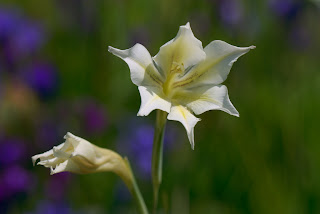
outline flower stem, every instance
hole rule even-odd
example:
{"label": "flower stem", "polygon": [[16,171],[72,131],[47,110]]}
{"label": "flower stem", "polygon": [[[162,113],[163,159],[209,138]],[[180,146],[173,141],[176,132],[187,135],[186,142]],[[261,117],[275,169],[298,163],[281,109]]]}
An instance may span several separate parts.
{"label": "flower stem", "polygon": [[163,151],[163,140],[165,129],[166,122],[167,112],[161,111],[162,110],[157,110],[156,124],[155,129],[153,145],[152,160],[152,176],[153,188],[154,196],[153,213],[155,213],[157,209],[159,190],[162,179],[162,173]]}
{"label": "flower stem", "polygon": [[129,190],[134,198],[136,203],[137,209],[138,207],[138,212],[141,214],[147,214],[149,213],[146,206],[143,198],[140,191],[135,179],[129,160],[126,158],[124,158],[126,165],[127,163],[128,169],[129,169],[132,176],[131,180],[131,184],[129,186],[127,183],[127,188],[128,186]]}

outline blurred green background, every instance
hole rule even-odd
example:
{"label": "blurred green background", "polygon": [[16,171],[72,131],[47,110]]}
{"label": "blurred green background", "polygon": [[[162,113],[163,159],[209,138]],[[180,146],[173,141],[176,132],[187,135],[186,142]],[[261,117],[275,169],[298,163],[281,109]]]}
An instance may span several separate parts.
{"label": "blurred green background", "polygon": [[317,136],[319,132],[320,86],[320,6],[317,1],[279,0],[256,1],[250,0],[178,0],[174,1],[122,0],[67,0],[49,0],[45,1],[27,0],[0,0],[0,213],[18,214],[23,213],[67,214],[72,213],[135,213],[135,209],[129,194],[121,180],[111,173],[83,175],[65,173],[49,176],[49,170],[42,167],[32,167],[31,156],[49,150],[55,145],[62,143],[64,134],[69,131],[88,140],[92,143],[118,151],[122,156],[128,156],[135,170],[139,185],[149,207],[153,204],[150,177],[150,162],[155,112],[146,117],[136,117],[140,102],[140,97],[136,86],[131,83],[127,64],[106,51],[108,44],[124,50],[138,42],[142,44],[155,56],[160,46],[175,37],[179,26],[190,22],[195,35],[205,46],[213,40],[218,39],[237,46],[257,45],[256,49],[241,57],[234,65],[226,82],[231,100],[240,113],[240,119],[219,111],[210,111],[199,116],[203,119],[195,128],[195,151],[191,150],[185,131],[180,123],[169,120],[166,133],[163,181],[160,200],[161,213],[265,214],[276,213],[284,214],[320,213],[320,142]]}

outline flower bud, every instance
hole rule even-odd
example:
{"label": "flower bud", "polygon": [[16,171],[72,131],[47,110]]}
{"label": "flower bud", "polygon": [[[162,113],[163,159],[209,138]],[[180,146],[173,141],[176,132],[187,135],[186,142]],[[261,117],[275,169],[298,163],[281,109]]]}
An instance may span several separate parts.
{"label": "flower bud", "polygon": [[126,184],[131,186],[133,176],[129,167],[126,161],[117,153],[111,150],[105,149],[94,145],[87,141],[68,132],[64,137],[65,142],[44,153],[32,156],[33,165],[39,158],[40,160],[36,165],[42,165],[46,167],[51,169],[51,175],[61,172],[67,171],[80,174],[84,174],[98,172],[106,172],[110,171],[115,173],[123,179]]}

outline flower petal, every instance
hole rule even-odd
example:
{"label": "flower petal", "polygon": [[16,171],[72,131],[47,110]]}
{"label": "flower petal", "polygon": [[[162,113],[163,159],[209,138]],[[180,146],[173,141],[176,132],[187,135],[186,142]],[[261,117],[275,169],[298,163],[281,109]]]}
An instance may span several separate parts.
{"label": "flower petal", "polygon": [[89,161],[95,157],[96,155],[95,149],[95,145],[91,143],[84,139],[74,135],[72,133],[68,132],[64,137],[66,140],[66,145],[68,142],[72,153],[71,152],[71,157],[77,156],[81,156],[85,158]]}
{"label": "flower petal", "polygon": [[229,99],[227,87],[223,85],[214,86],[210,85],[203,86],[192,88],[181,90],[174,95],[173,99],[179,101],[181,104],[186,106],[191,109],[194,113],[198,115],[210,110],[221,110],[235,116],[239,116],[239,114]]}
{"label": "flower petal", "polygon": [[171,107],[171,110],[167,118],[169,120],[173,120],[181,122],[185,128],[187,132],[188,138],[190,142],[192,149],[194,149],[194,128],[198,121],[200,121],[200,119],[194,116],[189,110],[184,107],[180,105],[176,105],[176,106]]}
{"label": "flower petal", "polygon": [[[45,161],[50,159],[54,157],[52,148],[51,150],[48,151],[41,154],[36,155],[32,156],[32,161],[34,166],[36,162],[39,158],[40,160],[41,161]],[[61,144],[55,147],[58,148],[62,148],[64,144],[63,142],[62,144]]]}
{"label": "flower petal", "polygon": [[55,157],[54,158],[46,160],[40,161],[36,164],[38,165],[42,165],[46,167],[56,166],[56,165],[61,163],[67,159],[63,159]]}
{"label": "flower petal", "polygon": [[217,85],[222,83],[227,77],[234,62],[236,62],[238,58],[246,53],[250,50],[255,48],[255,46],[245,47],[237,47],[229,44],[223,41],[215,40],[205,47],[206,59],[193,68],[185,75],[178,81],[175,83],[174,87],[185,86],[193,86],[201,84],[213,84]]}
{"label": "flower petal", "polygon": [[163,81],[163,77],[159,73],[154,65],[153,61],[148,51],[144,46],[140,44],[136,44],[131,48],[124,50],[117,49],[110,46],[108,47],[108,51],[122,59],[127,63],[130,69],[131,79],[134,84],[138,86],[160,86]]}
{"label": "flower petal", "polygon": [[75,173],[82,174],[86,173],[86,171],[83,171],[83,169],[79,167],[79,164],[75,163],[73,160],[69,159],[57,165],[55,168],[51,167],[50,170],[50,175],[56,174],[62,172],[71,172]]}
{"label": "flower petal", "polygon": [[139,86],[138,88],[140,93],[141,99],[141,105],[139,111],[137,115],[140,116],[146,116],[151,112],[156,109],[159,109],[163,111],[170,112],[171,104],[171,103],[164,99],[160,97],[161,92],[158,88],[154,87],[149,87]]}
{"label": "flower petal", "polygon": [[179,31],[176,37],[160,47],[160,51],[158,53],[154,58],[154,60],[161,69],[165,76],[167,76],[171,69],[173,62],[183,65],[185,69],[196,64],[205,59],[205,53],[203,49],[201,41],[196,38],[193,33],[188,22],[185,26],[180,26]]}

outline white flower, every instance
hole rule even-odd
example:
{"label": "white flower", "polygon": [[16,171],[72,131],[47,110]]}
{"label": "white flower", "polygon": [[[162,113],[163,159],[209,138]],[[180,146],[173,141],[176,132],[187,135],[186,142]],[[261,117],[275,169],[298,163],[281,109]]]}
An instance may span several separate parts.
{"label": "white flower", "polygon": [[130,69],[131,77],[132,82],[137,85],[141,96],[141,106],[137,116],[146,116],[156,108],[169,113],[167,119],[181,122],[184,126],[187,132],[192,148],[194,148],[194,128],[196,123],[201,120],[193,115],[198,115],[210,110],[221,110],[235,116],[239,116],[238,112],[229,100],[227,87],[221,84],[227,77],[233,64],[239,57],[255,47],[239,47],[233,46],[225,42],[217,40],[213,41],[203,49],[202,44],[193,34],[188,22],[185,26],[181,26],[176,37],[162,46],[156,56],[152,57],[146,48],[140,44],[136,44],[131,49],[121,50],[109,46],[109,51],[125,61],[128,65]]}
{"label": "white flower", "polygon": [[39,159],[38,165],[42,165],[46,167],[51,169],[51,174],[55,174],[61,172],[67,171],[80,174],[111,171],[119,175],[123,179],[126,184],[131,184],[132,174],[123,158],[118,154],[110,150],[98,147],[85,140],[70,133],[67,133],[64,138],[65,138],[65,142],[44,153],[32,156],[33,165]]}

